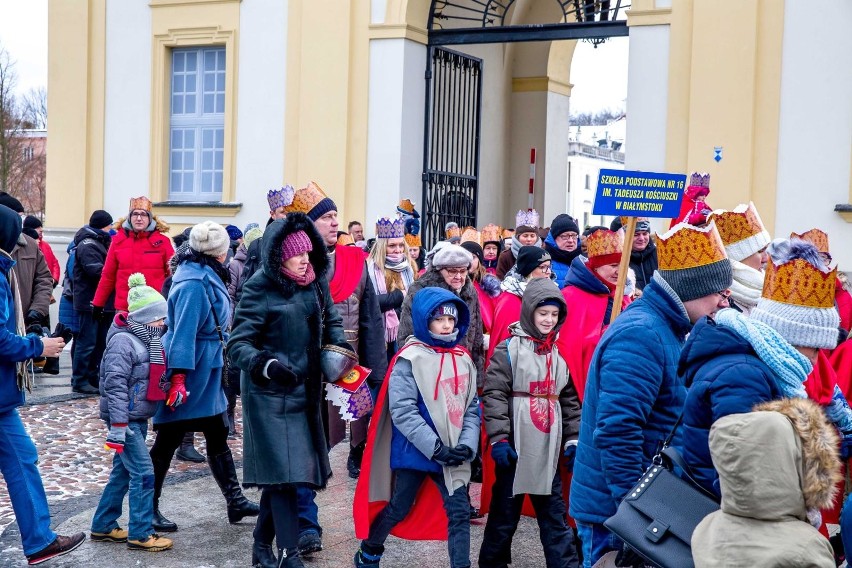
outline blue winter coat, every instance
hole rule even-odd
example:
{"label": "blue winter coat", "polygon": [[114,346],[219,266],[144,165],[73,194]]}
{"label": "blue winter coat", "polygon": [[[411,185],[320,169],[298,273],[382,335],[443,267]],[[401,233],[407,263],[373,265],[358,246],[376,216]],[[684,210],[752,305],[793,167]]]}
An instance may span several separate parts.
{"label": "blue winter coat", "polygon": [[72,241],[68,246],[66,250],[68,257],[65,268],[65,274],[63,282],[63,290],[60,298],[59,313],[59,322],[70,328],[73,333],[78,333],[80,328],[80,314],[74,309],[73,302],[73,278],[74,264],[76,252],[76,243]]}
{"label": "blue winter coat", "polygon": [[667,285],[655,277],[645,290],[643,297],[629,306],[621,316],[608,328],[595,351],[588,375],[582,412],[579,441],[571,489],[570,514],[577,520],[589,523],[601,523],[614,514],[618,504],[641,476],[671,430],[682,409],[686,394],[685,386],[677,373],[679,355],[691,326],[684,307]]}
{"label": "blue winter coat", "polygon": [[[228,324],[230,315],[230,299],[224,284],[212,268],[193,262],[184,262],[176,269],[168,299],[167,331],[162,338],[168,369],[187,369],[186,386],[189,395],[185,403],[173,410],[161,404],[153,420],[154,424],[214,416],[225,412],[227,403],[222,387],[223,350],[216,329],[213,309],[215,309],[220,323]],[[223,329],[224,339],[228,340],[228,335]]]}
{"label": "blue winter coat", "polygon": [[8,274],[16,262],[4,254],[0,253],[0,414],[7,412],[23,404],[25,399],[24,392],[17,387],[17,380],[16,363],[28,359],[40,356],[43,349],[40,339],[34,335],[18,336],[16,330],[16,324],[14,300],[9,283]]}
{"label": "blue winter coat", "polygon": [[713,485],[718,478],[711,459],[709,447],[709,431],[713,423],[726,415],[750,412],[756,404],[783,397],[773,372],[756,354],[750,344],[729,328],[718,326],[712,319],[703,318],[695,326],[681,354],[679,373],[685,382],[688,392],[684,408],[679,451],[690,466],[695,478],[704,487],[720,496],[719,488]]}

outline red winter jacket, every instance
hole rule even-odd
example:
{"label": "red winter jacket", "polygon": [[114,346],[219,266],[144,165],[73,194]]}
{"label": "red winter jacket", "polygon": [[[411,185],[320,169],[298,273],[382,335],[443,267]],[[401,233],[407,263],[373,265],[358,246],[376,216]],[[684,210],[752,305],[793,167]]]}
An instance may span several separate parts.
{"label": "red winter jacket", "polygon": [[54,286],[58,284],[60,279],[60,265],[49,244],[41,238],[38,240],[39,248],[44,256],[54,282]]}
{"label": "red winter jacket", "polygon": [[115,309],[121,311],[127,310],[128,279],[131,274],[139,272],[144,275],[148,286],[161,291],[164,281],[169,275],[168,261],[175,254],[171,241],[157,230],[137,233],[122,227],[113,238],[106,259],[99,284],[92,302],[94,306],[103,307],[112,292],[115,291]]}

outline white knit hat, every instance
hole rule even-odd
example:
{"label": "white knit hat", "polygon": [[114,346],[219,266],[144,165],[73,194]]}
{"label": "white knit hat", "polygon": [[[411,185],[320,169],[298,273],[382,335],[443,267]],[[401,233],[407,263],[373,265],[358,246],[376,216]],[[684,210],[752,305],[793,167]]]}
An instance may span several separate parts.
{"label": "white knit hat", "polygon": [[209,221],[205,221],[194,226],[191,230],[189,238],[190,247],[194,250],[198,252],[209,256],[216,257],[226,254],[230,245],[230,238],[225,228],[215,222]]}
{"label": "white knit hat", "polygon": [[776,239],[767,248],[770,257],[761,298],[751,313],[751,317],[772,327],[793,346],[829,349],[836,347],[838,339],[839,315],[834,303],[836,279],[836,269],[826,267],[816,248],[812,244],[796,239]]}

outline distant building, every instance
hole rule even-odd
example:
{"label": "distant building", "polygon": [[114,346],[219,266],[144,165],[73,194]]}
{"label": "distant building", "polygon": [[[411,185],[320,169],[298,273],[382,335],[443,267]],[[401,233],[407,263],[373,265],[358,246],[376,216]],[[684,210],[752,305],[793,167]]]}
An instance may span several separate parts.
{"label": "distant building", "polygon": [[567,181],[566,199],[568,212],[576,218],[582,230],[589,226],[596,225],[608,226],[614,217],[592,215],[592,210],[599,173],[601,169],[624,169],[625,153],[606,147],[571,141],[568,146],[567,171],[566,177]]}

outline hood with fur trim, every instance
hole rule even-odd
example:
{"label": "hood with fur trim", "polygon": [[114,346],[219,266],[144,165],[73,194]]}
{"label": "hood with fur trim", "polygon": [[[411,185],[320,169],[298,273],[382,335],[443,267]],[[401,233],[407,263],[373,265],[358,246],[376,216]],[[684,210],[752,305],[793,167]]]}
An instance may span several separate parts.
{"label": "hood with fur trim", "polygon": [[282,244],[286,237],[299,231],[304,231],[310,239],[312,244],[312,250],[308,255],[310,263],[313,267],[317,279],[323,278],[329,266],[326,245],[314,226],[313,222],[304,213],[289,213],[285,219],[276,220],[268,225],[261,240],[263,269],[267,276],[276,282],[288,296],[295,292],[298,286],[295,282],[283,276],[281,272],[282,258]]}
{"label": "hood with fur trim", "polygon": [[718,420],[711,428],[709,443],[714,465],[718,471],[722,497],[721,506],[723,512],[741,517],[770,521],[778,521],[793,517],[805,521],[807,509],[823,509],[831,505],[836,493],[836,485],[840,478],[840,464],[837,451],[838,437],[833,426],[828,423],[821,408],[811,400],[798,398],[777,400],[758,404],[752,413],[731,415]]}
{"label": "hood with fur trim", "polygon": [[[168,234],[170,227],[168,224],[160,219],[155,215],[151,214],[151,220],[146,230],[148,232],[158,231],[164,235]],[[125,216],[118,219],[114,222],[113,227],[116,231],[126,230],[131,232],[132,228],[129,223],[128,217]]]}

